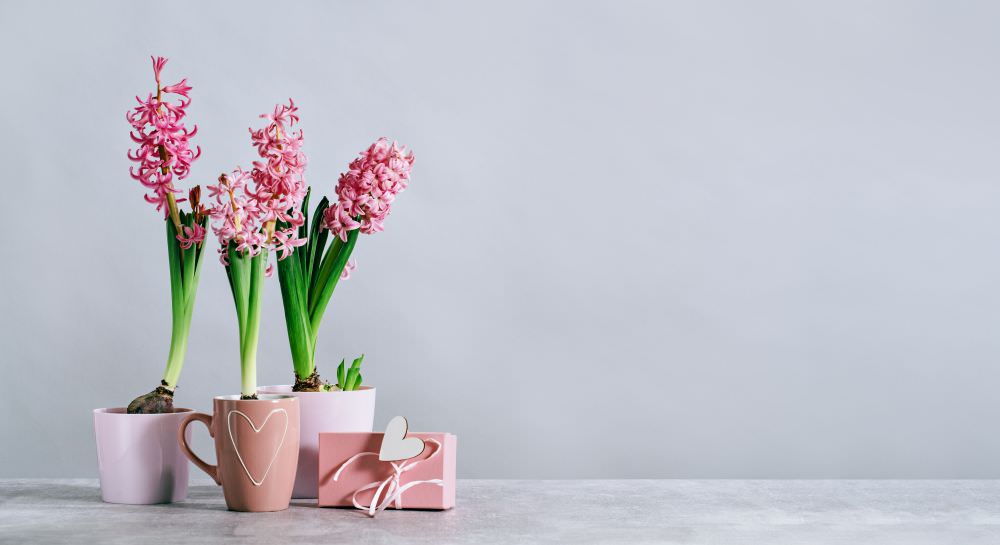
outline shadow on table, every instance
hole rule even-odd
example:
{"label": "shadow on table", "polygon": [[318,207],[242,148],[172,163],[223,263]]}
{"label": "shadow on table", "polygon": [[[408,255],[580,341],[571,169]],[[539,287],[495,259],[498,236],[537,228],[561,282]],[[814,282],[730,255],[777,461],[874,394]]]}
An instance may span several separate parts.
{"label": "shadow on table", "polygon": [[180,502],[154,505],[149,507],[162,507],[172,509],[182,509],[204,511],[219,511],[224,512],[228,510],[225,504],[211,504],[186,501],[182,501]]}
{"label": "shadow on table", "polygon": [[318,510],[324,510],[346,516],[368,519],[369,517],[366,511],[359,510],[353,507],[321,507],[313,500],[293,500],[290,504],[290,508],[308,508]]}

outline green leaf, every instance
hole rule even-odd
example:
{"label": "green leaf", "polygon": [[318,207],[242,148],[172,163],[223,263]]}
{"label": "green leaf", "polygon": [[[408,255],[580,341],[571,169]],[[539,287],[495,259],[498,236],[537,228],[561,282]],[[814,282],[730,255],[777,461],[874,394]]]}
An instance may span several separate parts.
{"label": "green leaf", "polygon": [[346,391],[352,391],[358,389],[362,383],[362,377],[360,372],[360,368],[365,356],[363,353],[358,358],[354,359],[349,370],[348,369],[347,374],[343,389]]}
{"label": "green leaf", "polygon": [[[183,284],[186,290],[193,284],[196,271],[196,256],[199,249],[193,245],[187,249],[180,249],[182,256],[182,272]],[[182,227],[192,227],[194,220],[193,214],[187,214],[183,211],[179,211]],[[179,241],[175,239],[173,242],[180,248]]]}
{"label": "green leaf", "polygon": [[298,378],[305,379],[311,375],[314,369],[313,354],[314,341],[311,330],[307,305],[307,287],[304,282],[301,270],[299,256],[293,255],[277,262],[278,273],[287,332],[294,370]]}
{"label": "green leaf", "polygon": [[358,368],[353,367],[347,372],[346,384],[343,389],[346,391],[351,391],[356,390],[360,383],[360,373]]}
{"label": "green leaf", "polygon": [[[197,290],[201,272],[201,265],[206,246],[204,242],[184,251],[175,237],[176,231],[171,221],[166,221],[168,234],[168,259],[170,259],[172,288],[172,308],[173,312],[171,342],[167,365],[163,379],[170,387],[176,386],[184,362]],[[181,212],[180,217],[183,225],[194,226],[194,215]],[[175,282],[174,269],[179,271],[179,282]],[[208,219],[203,217],[200,225],[204,228]],[[179,292],[179,298],[174,299]]]}
{"label": "green leaf", "polygon": [[172,316],[171,341],[164,377],[168,384],[174,387],[179,376],[186,349],[187,333],[185,305],[186,295],[183,279],[181,251],[176,239],[176,228],[171,220],[165,220],[166,228]]}
{"label": "green leaf", "polygon": [[237,313],[240,335],[240,345],[243,346],[246,330],[251,278],[251,258],[236,250],[235,242],[230,242],[227,249],[229,264],[226,268],[229,278]]}
{"label": "green leaf", "polygon": [[[201,262],[205,252],[205,248],[207,247],[207,241],[204,239],[200,245],[196,260],[196,267],[200,267]],[[202,218],[199,224],[202,228],[206,230],[206,239],[208,235],[208,218],[210,218],[206,215],[202,217]]]}
{"label": "green leaf", "polygon": [[308,275],[309,295],[310,301],[316,288],[316,281],[318,277],[321,261],[325,254],[329,232],[328,230],[322,228],[323,217],[325,211],[329,205],[329,201],[325,196],[317,206],[313,216],[313,223],[311,226],[309,238],[307,245],[307,266],[303,272]]}
{"label": "green leaf", "polygon": [[345,363],[346,360],[342,360],[339,365],[337,369],[337,385],[343,390],[346,384]]}
{"label": "green leaf", "polygon": [[360,369],[361,364],[363,361],[365,356],[366,355],[362,354],[352,362],[351,368],[354,369]]}
{"label": "green leaf", "polygon": [[[301,207],[301,211],[303,218],[303,223],[298,227],[297,236],[302,239],[306,239],[307,243],[305,247],[300,247],[293,255],[299,260],[300,270],[303,275],[308,275],[308,251],[309,223],[309,210],[308,206],[311,194],[311,187],[308,187],[306,195],[303,200]],[[304,283],[308,290],[308,276],[303,276]]]}
{"label": "green leaf", "polygon": [[307,187],[307,192],[301,204],[301,209],[303,216],[303,224],[298,227],[298,236],[301,238],[306,238],[309,234],[309,213],[308,209],[311,193],[311,187]]}
{"label": "green leaf", "polygon": [[310,296],[310,318],[314,337],[317,333],[319,326],[328,303],[357,241],[359,230],[353,230],[348,233],[348,239],[346,243],[338,245],[339,238],[335,241],[327,255],[324,257],[318,277],[314,283],[314,289]]}
{"label": "green leaf", "polygon": [[183,285],[182,258],[180,249],[176,239],[177,231],[171,220],[165,220],[167,233],[167,238],[168,258],[170,270],[171,291],[172,297],[177,299],[173,302],[178,303],[183,300]]}
{"label": "green leaf", "polygon": [[[187,300],[185,304],[188,308],[188,312],[192,312],[197,287],[199,283],[203,260],[207,244],[204,240],[201,244],[195,247],[195,257],[193,261],[195,270],[191,284],[185,286]],[[202,218],[201,227],[205,229],[207,222],[207,216]]]}

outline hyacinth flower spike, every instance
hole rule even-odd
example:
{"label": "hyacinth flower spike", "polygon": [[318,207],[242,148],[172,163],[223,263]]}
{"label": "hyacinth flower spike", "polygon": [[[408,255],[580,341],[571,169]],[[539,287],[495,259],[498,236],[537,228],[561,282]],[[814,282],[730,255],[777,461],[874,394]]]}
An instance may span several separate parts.
{"label": "hyacinth flower spike", "polygon": [[[196,125],[188,129],[185,123],[191,88],[184,79],[174,85],[162,85],[161,76],[168,59],[161,57],[152,57],[156,94],[149,93],[145,99],[136,96],[138,104],[125,115],[132,128],[131,137],[137,147],[128,153],[129,159],[138,164],[130,169],[130,175],[148,191],[145,200],[163,212],[166,227],[168,258],[170,272],[172,323],[170,347],[165,371],[159,386],[152,391],[133,400],[127,408],[127,413],[160,413],[173,411],[173,396],[184,362],[193,309],[200,273],[208,213],[200,203],[200,187],[196,186],[187,193],[190,212],[183,212],[178,205],[186,200],[177,196],[184,194],[174,183],[189,176],[191,164],[200,156],[200,147],[191,148],[190,141],[197,131]],[[177,95],[177,102],[168,101],[164,95]]]}

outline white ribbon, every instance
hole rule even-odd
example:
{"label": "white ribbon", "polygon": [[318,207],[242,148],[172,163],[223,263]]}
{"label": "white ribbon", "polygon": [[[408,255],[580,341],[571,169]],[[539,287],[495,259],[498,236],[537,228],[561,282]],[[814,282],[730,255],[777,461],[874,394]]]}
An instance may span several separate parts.
{"label": "white ribbon", "polygon": [[[396,462],[389,462],[393,469],[393,473],[383,481],[376,481],[365,485],[357,489],[352,496],[352,502],[355,508],[362,510],[368,510],[368,515],[373,517],[394,503],[394,509],[403,509],[402,502],[402,496],[405,491],[420,484],[430,484],[444,487],[444,479],[434,479],[413,481],[401,486],[400,479],[403,473],[413,468],[424,461],[429,461],[439,454],[442,449],[441,443],[433,439],[426,439],[424,443],[433,443],[436,449],[426,458],[406,463],[406,461]],[[340,465],[333,477],[334,482],[338,480],[341,472],[349,465],[355,461],[366,456],[378,456],[378,452],[362,452],[353,456]],[[358,502],[357,497],[360,493],[372,489],[376,489],[370,504],[367,508]],[[382,503],[377,502],[384,490],[386,495]]]}

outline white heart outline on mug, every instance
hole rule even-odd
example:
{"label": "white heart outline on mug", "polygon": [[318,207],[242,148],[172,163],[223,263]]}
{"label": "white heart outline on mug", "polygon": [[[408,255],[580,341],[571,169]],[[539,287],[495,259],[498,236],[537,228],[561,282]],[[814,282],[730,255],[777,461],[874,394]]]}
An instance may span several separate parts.
{"label": "white heart outline on mug", "polygon": [[[287,411],[283,408],[273,409],[270,413],[269,413],[260,427],[256,427],[251,419],[244,413],[238,410],[230,410],[227,416],[227,428],[230,439],[238,458],[248,477],[255,486],[260,486],[266,478],[283,444],[287,431],[289,418]],[[281,439],[276,449],[264,474],[259,482],[253,478],[243,459],[232,433],[231,418],[233,414],[237,414],[245,419],[255,434],[260,432],[267,424],[269,420],[276,413],[283,413],[286,419],[284,428]]]}

